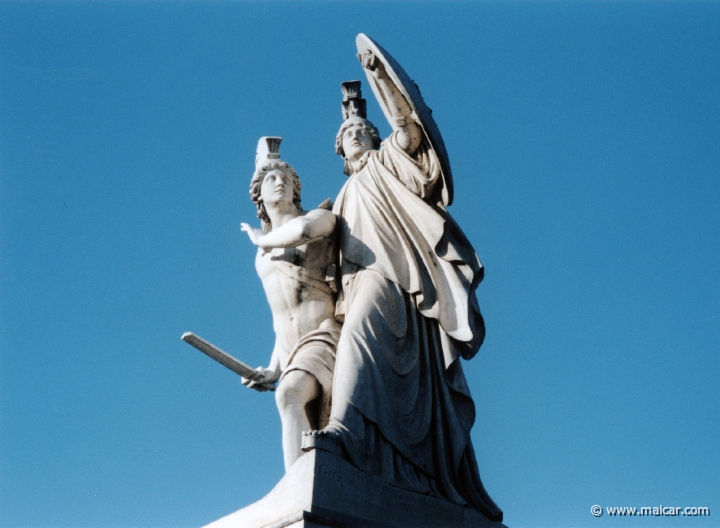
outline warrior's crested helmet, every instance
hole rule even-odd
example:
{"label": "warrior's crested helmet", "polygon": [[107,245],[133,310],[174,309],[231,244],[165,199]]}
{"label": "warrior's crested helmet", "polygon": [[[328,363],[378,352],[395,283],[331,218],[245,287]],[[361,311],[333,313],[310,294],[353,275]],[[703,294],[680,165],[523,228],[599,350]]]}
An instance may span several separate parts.
{"label": "warrior's crested helmet", "polygon": [[286,162],[281,159],[279,151],[282,137],[263,136],[259,139],[257,148],[255,161],[256,169],[251,180],[250,187],[250,196],[252,201],[256,206],[258,210],[257,215],[262,221],[263,230],[269,231],[271,228],[271,223],[266,211],[261,194],[262,184],[267,173],[273,170],[279,170],[290,176],[293,182],[293,202],[298,209],[301,209],[301,183],[298,175],[294,169]]}

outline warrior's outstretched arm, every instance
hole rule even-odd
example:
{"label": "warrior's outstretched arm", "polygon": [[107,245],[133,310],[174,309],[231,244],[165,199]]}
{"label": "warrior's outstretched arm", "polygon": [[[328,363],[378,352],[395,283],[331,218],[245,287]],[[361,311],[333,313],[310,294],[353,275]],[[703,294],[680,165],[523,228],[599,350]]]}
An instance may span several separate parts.
{"label": "warrior's outstretched arm", "polygon": [[384,101],[392,116],[390,124],[394,130],[398,131],[398,141],[401,148],[411,155],[415,153],[420,145],[422,138],[422,130],[415,120],[411,117],[412,109],[405,97],[388,75],[383,64],[371,51],[358,56],[364,68],[372,75],[381,91]]}
{"label": "warrior's outstretched arm", "polygon": [[336,217],[332,212],[322,209],[315,209],[302,216],[297,217],[291,220],[267,233],[253,228],[247,224],[241,224],[241,230],[245,231],[256,246],[267,250],[275,248],[288,248],[300,246],[329,235],[335,230]]}

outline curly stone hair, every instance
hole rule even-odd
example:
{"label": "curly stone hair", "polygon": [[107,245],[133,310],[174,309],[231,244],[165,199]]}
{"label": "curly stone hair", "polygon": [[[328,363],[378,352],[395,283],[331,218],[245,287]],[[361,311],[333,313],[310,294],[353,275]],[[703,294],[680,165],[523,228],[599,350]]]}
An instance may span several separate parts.
{"label": "curly stone hair", "polygon": [[298,175],[294,169],[287,163],[281,160],[267,160],[264,164],[257,169],[254,174],[250,184],[250,196],[252,201],[258,209],[257,216],[261,221],[263,231],[270,231],[272,227],[270,219],[266,211],[261,195],[261,190],[262,184],[267,173],[273,170],[279,170],[293,179],[293,204],[301,211],[301,183]]}

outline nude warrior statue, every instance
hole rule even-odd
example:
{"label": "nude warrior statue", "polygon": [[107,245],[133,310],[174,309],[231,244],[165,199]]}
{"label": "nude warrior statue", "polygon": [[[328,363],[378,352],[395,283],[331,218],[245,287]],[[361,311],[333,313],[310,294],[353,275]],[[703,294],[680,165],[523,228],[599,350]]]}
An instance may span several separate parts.
{"label": "nude warrior statue", "polygon": [[255,173],[251,182],[250,196],[257,207],[263,229],[256,229],[243,222],[241,228],[258,248],[255,264],[271,309],[276,339],[269,366],[258,370],[253,378],[243,378],[243,384],[259,391],[269,390],[278,381],[276,400],[282,423],[282,442],[286,472],[302,454],[301,443],[302,432],[325,427],[330,411],[336,345],[341,327],[335,317],[334,291],[326,280],[328,267],[333,265],[333,240],[336,218],[332,212],[323,208],[306,211],[300,205],[300,180],[293,168],[279,157],[280,138],[264,137],[259,142]]}

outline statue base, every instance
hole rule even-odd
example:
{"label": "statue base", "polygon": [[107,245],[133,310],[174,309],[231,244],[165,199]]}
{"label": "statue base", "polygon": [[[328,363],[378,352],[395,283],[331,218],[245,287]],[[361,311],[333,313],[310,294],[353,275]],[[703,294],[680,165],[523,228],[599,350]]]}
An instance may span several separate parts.
{"label": "statue base", "polygon": [[401,489],[380,480],[357,469],[335,453],[320,448],[319,444],[315,448],[304,454],[268,495],[259,501],[210,524],[206,528],[313,528],[336,527],[352,528],[361,527],[394,528],[451,526],[456,527],[507,528],[502,523],[491,521],[477,510],[457,505],[441,499]]}

